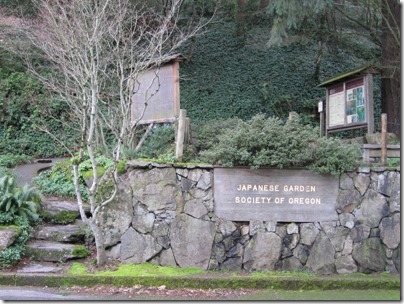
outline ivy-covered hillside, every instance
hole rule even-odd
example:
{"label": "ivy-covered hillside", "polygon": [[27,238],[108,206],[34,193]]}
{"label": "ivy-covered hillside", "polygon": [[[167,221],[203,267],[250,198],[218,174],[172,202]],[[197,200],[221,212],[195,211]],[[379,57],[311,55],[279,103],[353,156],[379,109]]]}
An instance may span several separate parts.
{"label": "ivy-covered hillside", "polygon": [[[267,47],[271,29],[271,21],[265,18],[250,22],[247,28],[241,35],[233,18],[226,18],[211,23],[204,34],[191,41],[181,50],[186,60],[180,65],[181,89],[181,108],[186,109],[193,124],[200,126],[211,120],[220,120],[230,118],[250,119],[257,114],[262,113],[284,119],[291,110],[300,113],[302,123],[318,124],[317,102],[325,97],[325,90],[316,86],[325,79],[372,62],[377,62],[380,57],[380,49],[365,38],[358,40],[345,36],[325,45],[319,58],[319,43],[309,39],[299,39],[277,47]],[[66,150],[62,145],[40,130],[43,122],[45,109],[58,119],[46,118],[53,133],[74,151],[78,134],[70,120],[66,105],[46,90],[42,86],[11,53],[1,50],[0,55],[3,64],[0,68],[0,105],[2,109],[0,116],[0,154],[25,154],[35,157],[45,157],[66,155]],[[380,79],[375,80],[375,112],[376,130],[378,129],[380,110]],[[320,67],[317,79],[315,75],[316,67]]]}
{"label": "ivy-covered hillside", "polygon": [[[186,61],[180,65],[181,85],[181,107],[187,110],[189,116],[194,123],[198,123],[213,119],[236,117],[247,119],[258,113],[265,113],[282,117],[287,116],[289,111],[295,111],[301,114],[315,115],[317,111],[317,101],[325,98],[324,89],[316,87],[320,82],[328,78],[369,63],[379,56],[380,50],[362,41],[341,41],[337,44],[325,48],[321,61],[320,77],[317,81],[314,77],[318,48],[317,43],[309,42],[295,43],[279,47],[267,47],[268,38],[270,34],[269,26],[258,25],[254,26],[242,37],[236,35],[236,24],[230,21],[213,24],[205,35],[198,38],[190,61]],[[376,82],[375,103],[380,104],[379,86]],[[184,56],[187,56],[188,49],[184,49]]]}

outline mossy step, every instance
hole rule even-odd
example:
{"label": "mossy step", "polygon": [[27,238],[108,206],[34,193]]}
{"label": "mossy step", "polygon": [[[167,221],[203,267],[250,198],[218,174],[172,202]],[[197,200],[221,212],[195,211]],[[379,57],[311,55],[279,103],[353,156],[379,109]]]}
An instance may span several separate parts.
{"label": "mossy step", "polygon": [[[79,208],[76,201],[68,200],[64,200],[56,197],[52,197],[45,200],[42,205],[43,210],[42,211],[42,216],[46,222],[49,222],[57,224],[66,224],[73,223],[76,219],[80,218]],[[84,205],[84,209],[87,214],[91,213],[90,212],[90,208],[88,205]]]}
{"label": "mossy step", "polygon": [[71,259],[83,258],[89,254],[89,252],[83,245],[65,244],[54,242],[50,242],[37,240],[33,240],[27,244],[26,255],[30,257],[35,261],[50,262],[65,262]]}
{"label": "mossy step", "polygon": [[33,233],[33,238],[39,240],[49,241],[53,242],[72,243],[83,243],[85,242],[87,227],[82,221],[76,220],[74,224],[62,225],[57,225],[47,224],[36,227],[35,231]]}

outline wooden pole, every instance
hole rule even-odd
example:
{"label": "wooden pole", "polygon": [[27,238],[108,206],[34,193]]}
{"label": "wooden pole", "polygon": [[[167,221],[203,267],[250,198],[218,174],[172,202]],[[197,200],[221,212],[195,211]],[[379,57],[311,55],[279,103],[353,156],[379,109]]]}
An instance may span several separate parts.
{"label": "wooden pole", "polygon": [[320,112],[320,137],[323,137],[324,135],[324,112]]}
{"label": "wooden pole", "polygon": [[186,110],[181,109],[180,111],[178,123],[177,139],[176,146],[176,153],[175,158],[177,162],[178,162],[182,161],[184,144],[185,131],[186,127]]}
{"label": "wooden pole", "polygon": [[383,113],[381,116],[381,164],[382,166],[386,166],[387,162],[387,114]]}
{"label": "wooden pole", "polygon": [[320,115],[320,137],[323,137],[324,135],[324,116],[323,101],[321,100],[319,100],[318,105],[318,111]]}

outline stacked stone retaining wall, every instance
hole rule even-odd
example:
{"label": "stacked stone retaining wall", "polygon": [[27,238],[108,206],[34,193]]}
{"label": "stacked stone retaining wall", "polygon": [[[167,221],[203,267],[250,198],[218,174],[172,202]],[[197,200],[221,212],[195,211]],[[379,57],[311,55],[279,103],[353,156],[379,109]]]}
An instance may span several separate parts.
{"label": "stacked stone retaining wall", "polygon": [[305,270],[323,274],[338,273],[400,272],[400,170],[395,170],[362,168],[357,171],[344,174],[340,179],[340,186],[336,207],[339,220],[331,222],[313,222],[301,223],[262,221],[233,222],[219,218],[214,214],[213,173],[214,169],[210,166],[202,167],[193,166],[179,167],[137,162],[127,164],[127,173],[121,177],[119,195],[113,203],[104,208],[99,220],[103,223],[108,254],[111,258],[120,259],[122,263],[138,263],[149,262],[164,266],[195,267],[204,269],[249,270],[273,270],[286,271]]}

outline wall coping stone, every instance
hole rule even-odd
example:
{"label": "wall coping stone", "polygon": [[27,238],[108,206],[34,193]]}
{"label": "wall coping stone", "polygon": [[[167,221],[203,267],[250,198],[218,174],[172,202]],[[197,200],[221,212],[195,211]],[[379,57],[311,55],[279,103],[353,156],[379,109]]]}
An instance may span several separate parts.
{"label": "wall coping stone", "polygon": [[194,168],[206,169],[210,169],[214,168],[214,166],[210,164],[198,163],[198,164],[176,163],[159,163],[150,161],[138,160],[131,160],[126,163],[126,169],[133,168],[170,168],[172,167],[177,168],[196,169]]}

